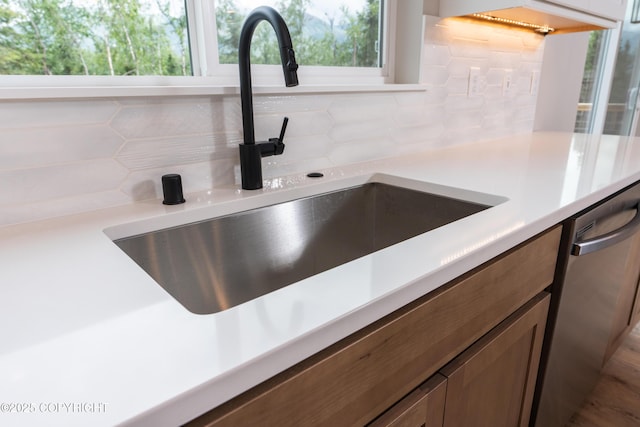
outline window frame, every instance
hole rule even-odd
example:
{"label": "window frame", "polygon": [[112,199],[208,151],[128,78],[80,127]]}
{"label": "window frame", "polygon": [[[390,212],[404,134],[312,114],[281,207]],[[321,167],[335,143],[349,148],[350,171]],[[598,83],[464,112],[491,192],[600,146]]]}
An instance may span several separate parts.
{"label": "window frame", "polygon": [[[6,75],[0,76],[0,99],[39,99],[150,96],[235,94],[239,85],[237,64],[219,64],[217,49],[217,36],[215,14],[215,0],[185,0],[185,11],[187,15],[193,76],[72,76]],[[384,9],[382,27],[383,49],[382,68],[306,66],[302,63],[298,72],[301,84],[295,92],[306,92],[374,90],[378,88],[385,90],[384,86],[394,82],[393,46],[396,38],[397,0],[381,0]],[[257,92],[272,93],[283,92],[281,66],[254,64],[252,76],[254,88]],[[287,94],[292,89],[287,87]]]}

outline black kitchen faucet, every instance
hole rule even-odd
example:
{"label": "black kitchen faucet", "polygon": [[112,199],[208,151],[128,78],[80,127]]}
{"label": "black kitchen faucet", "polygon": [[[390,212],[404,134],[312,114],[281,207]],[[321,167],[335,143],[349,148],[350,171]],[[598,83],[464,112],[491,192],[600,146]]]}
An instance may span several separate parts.
{"label": "black kitchen faucet", "polygon": [[298,86],[298,80],[297,73],[298,65],[296,61],[289,30],[284,20],[276,10],[266,6],[262,6],[253,10],[247,17],[242,28],[239,45],[239,70],[244,142],[239,145],[242,188],[250,190],[262,188],[262,170],[261,157],[283,154],[284,146],[283,140],[288,120],[285,116],[279,137],[271,138],[267,141],[255,143],[254,129],[250,61],[250,47],[253,34],[256,27],[261,21],[265,20],[269,22],[275,31],[279,46],[286,87]]}

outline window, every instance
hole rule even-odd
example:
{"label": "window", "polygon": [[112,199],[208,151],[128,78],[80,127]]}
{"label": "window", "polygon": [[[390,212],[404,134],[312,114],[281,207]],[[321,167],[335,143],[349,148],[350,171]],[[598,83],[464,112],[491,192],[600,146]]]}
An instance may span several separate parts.
{"label": "window", "polygon": [[[10,76],[31,76],[19,81],[26,86],[37,85],[43,79],[32,76],[66,76],[60,85],[88,84],[111,85],[150,84],[143,76],[166,76],[164,85],[175,85],[174,76],[188,76],[179,84],[190,85],[197,76],[209,78],[196,84],[221,85],[235,84],[237,77],[237,51],[240,28],[247,13],[256,6],[266,4],[278,9],[288,23],[304,83],[325,82],[338,75],[371,78],[370,82],[383,82],[385,74],[384,12],[389,6],[383,0],[41,0],[0,0],[0,75],[0,82]],[[251,52],[253,64],[275,64],[279,59],[275,37],[267,23],[260,23],[254,35]],[[256,83],[268,83],[274,71],[260,72],[265,80]],[[116,80],[90,79],[96,76],[113,76]],[[58,79],[47,78],[45,85],[49,86]],[[164,80],[155,78],[152,85]]]}
{"label": "window", "polygon": [[640,25],[631,21],[638,9],[638,1],[628,2],[626,16],[622,26],[612,30],[591,32],[582,89],[575,128],[576,132],[588,132],[618,135],[637,135],[640,121],[639,87],[640,75],[640,56],[638,48],[640,44]]}
{"label": "window", "polygon": [[0,4],[0,50],[0,73],[11,75],[109,75],[113,76],[144,75],[192,75],[184,3],[179,1],[159,0],[102,0],[98,1],[74,0],[3,0]]}
{"label": "window", "polygon": [[[288,25],[292,38],[295,42],[296,56],[301,63],[308,65],[366,67],[378,67],[382,66],[380,35],[380,0],[352,0],[347,2],[299,0],[219,0],[216,9],[216,20],[219,60],[222,64],[237,63],[236,51],[242,22],[249,11],[254,7],[261,5],[269,5],[279,10]],[[273,32],[265,22],[256,29],[252,44],[252,64],[279,64],[279,56],[276,39]]]}
{"label": "window", "polygon": [[591,31],[589,37],[589,41],[578,107],[574,131],[576,132],[585,133],[591,132],[594,125],[594,116],[596,111],[593,107],[597,104],[597,98],[599,93],[602,76],[606,60],[606,51],[610,34],[608,31]]}
{"label": "window", "polygon": [[640,1],[636,0],[633,0],[631,15],[630,19],[630,23],[635,24],[640,23]]}

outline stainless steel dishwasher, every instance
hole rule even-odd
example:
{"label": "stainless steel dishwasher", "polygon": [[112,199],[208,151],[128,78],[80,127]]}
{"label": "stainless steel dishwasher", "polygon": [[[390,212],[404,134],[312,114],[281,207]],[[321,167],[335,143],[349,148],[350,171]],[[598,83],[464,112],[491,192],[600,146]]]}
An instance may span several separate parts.
{"label": "stainless steel dishwasher", "polygon": [[535,403],[533,425],[540,427],[563,427],[598,382],[611,333],[612,324],[620,289],[625,280],[634,280],[637,287],[637,268],[631,276],[628,269],[636,268],[640,260],[631,259],[631,246],[640,235],[640,213],[637,206],[640,201],[640,185],[635,185],[618,193],[590,210],[581,213],[569,221],[566,238],[569,243],[564,259],[566,269],[564,277],[553,291],[555,300],[555,322],[549,321],[550,331],[547,340],[547,358],[539,377],[539,388]]}

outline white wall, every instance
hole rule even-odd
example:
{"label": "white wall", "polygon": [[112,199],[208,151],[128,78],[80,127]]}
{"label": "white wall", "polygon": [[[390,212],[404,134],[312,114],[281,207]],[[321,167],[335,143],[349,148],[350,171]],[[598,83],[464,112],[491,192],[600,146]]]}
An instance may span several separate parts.
{"label": "white wall", "polygon": [[[188,97],[96,99],[49,101],[3,101],[0,106],[0,226],[46,218],[161,197],[160,176],[166,173],[181,173],[186,194],[223,186],[237,186],[237,145],[242,140],[239,96],[192,96]],[[329,94],[299,94],[255,97],[256,134],[260,140],[277,135],[285,114],[290,117],[285,155],[263,159],[265,178],[360,162],[533,130],[536,96],[530,92],[530,75],[542,67],[544,39],[540,36],[516,30],[496,29],[473,23],[426,17],[419,79],[427,91]],[[469,66],[479,67],[479,94],[467,97]],[[502,89],[505,70],[511,70],[513,86],[505,95]]]}

